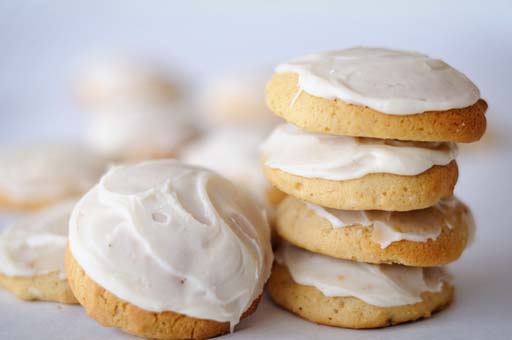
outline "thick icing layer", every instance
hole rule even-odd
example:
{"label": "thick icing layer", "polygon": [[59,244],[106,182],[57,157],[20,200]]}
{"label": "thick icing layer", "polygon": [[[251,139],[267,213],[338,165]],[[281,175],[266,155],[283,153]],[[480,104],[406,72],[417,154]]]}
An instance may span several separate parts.
{"label": "thick icing layer", "polygon": [[432,207],[424,209],[404,212],[380,211],[375,210],[357,211],[341,210],[322,207],[308,202],[304,202],[308,208],[315,212],[315,214],[325,219],[331,224],[333,228],[340,228],[354,226],[373,227],[372,232],[372,238],[373,242],[378,243],[381,248],[385,248],[394,242],[405,240],[416,242],[425,242],[430,239],[435,240],[441,234],[443,226],[452,229],[455,222],[460,217],[459,223],[468,226],[471,233],[474,229],[474,221],[470,211],[465,205],[456,198],[452,197],[441,201]]}
{"label": "thick icing layer", "polygon": [[59,276],[63,281],[66,277],[64,266],[64,258],[67,241],[69,218],[76,201],[66,201],[21,218],[7,227],[0,236],[0,273],[9,276],[18,276],[27,277],[43,275],[59,271]]}
{"label": "thick icing layer", "polygon": [[450,280],[449,276],[440,268],[436,267],[425,268],[396,265],[378,265],[338,259],[310,252],[288,244],[283,244],[276,254],[276,262],[286,266],[295,282],[302,285],[312,286],[321,291],[327,297],[355,297],[369,304],[381,307],[401,306],[421,302],[421,294],[425,292],[441,292],[444,283]]}
{"label": "thick icing layer", "polygon": [[277,127],[262,146],[263,157],[266,165],[272,168],[276,168],[288,173],[310,178],[322,178],[332,180],[346,180],[359,178],[371,173],[390,173],[400,175],[417,175],[436,165],[445,165],[455,159],[458,149],[454,143],[406,142],[323,134],[308,132],[290,124],[282,124]]}
{"label": "thick icing layer", "polygon": [[0,193],[12,199],[27,201],[36,201],[55,198],[63,196],[78,195],[83,193],[93,186],[105,170],[107,163],[104,159],[80,146],[63,142],[59,143],[36,144],[13,148],[0,148]]}
{"label": "thick icing layer", "polygon": [[135,165],[114,168],[105,175],[97,186],[87,193],[77,205],[70,220],[70,248],[74,257],[92,279],[113,294],[145,310],[156,312],[171,311],[194,317],[224,322],[229,321],[233,327],[239,320],[242,314],[263,291],[263,286],[269,276],[272,259],[269,228],[264,213],[248,196],[223,178],[205,169],[185,165],[174,160],[162,160],[139,163]]}
{"label": "thick icing layer", "polygon": [[268,183],[261,170],[259,156],[259,146],[268,134],[268,129],[237,126],[227,126],[215,130],[189,146],[181,153],[181,159],[188,163],[205,167],[213,170],[219,173],[238,184],[241,188],[246,188],[253,193],[260,203],[266,204],[266,191],[268,188]]}
{"label": "thick icing layer", "polygon": [[277,66],[276,72],[282,73],[289,72],[298,74],[300,90],[312,95],[328,99],[338,98],[346,102],[371,108],[387,114],[413,114],[428,111],[439,111],[466,107],[475,103],[480,97],[479,89],[463,74],[439,59],[433,59],[419,53],[378,48],[355,47],[305,56]]}

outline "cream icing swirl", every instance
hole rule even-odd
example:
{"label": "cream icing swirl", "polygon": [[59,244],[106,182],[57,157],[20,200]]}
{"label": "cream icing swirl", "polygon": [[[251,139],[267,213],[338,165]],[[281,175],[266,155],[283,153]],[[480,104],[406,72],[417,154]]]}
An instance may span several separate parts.
{"label": "cream icing swirl", "polygon": [[19,276],[23,277],[44,275],[57,271],[63,281],[66,277],[64,267],[64,258],[67,241],[69,218],[76,201],[65,201],[24,217],[20,218],[6,228],[0,236],[0,273],[9,276]]}
{"label": "cream icing swirl", "polygon": [[106,169],[107,163],[105,159],[79,145],[63,142],[52,142],[10,148],[6,147],[0,149],[0,192],[11,199],[27,201],[51,200],[63,196],[79,195],[91,188]]}
{"label": "cream icing swirl", "polygon": [[264,284],[269,276],[272,257],[269,227],[264,213],[250,197],[235,187],[227,180],[205,169],[185,165],[174,160],[161,160],[114,168],[102,177],[98,185],[86,194],[77,205],[70,219],[70,249],[75,259],[93,280],[117,296],[143,309],[154,312],[171,311],[194,317],[232,323],[232,328],[240,319],[242,314],[262,292]]}
{"label": "cream icing swirl", "polygon": [[455,143],[408,142],[323,134],[308,132],[290,124],[282,124],[277,127],[262,146],[264,164],[271,168],[276,168],[288,173],[310,178],[322,178],[332,180],[346,180],[359,178],[371,173],[388,173],[410,176],[420,174],[435,165],[445,165],[455,159],[458,151]]}
{"label": "cream icing swirl", "polygon": [[288,244],[283,244],[276,253],[276,262],[286,266],[295,282],[302,285],[312,286],[321,291],[327,297],[355,297],[369,304],[382,307],[402,306],[422,302],[421,294],[425,292],[441,292],[444,283],[452,280],[440,267],[433,267],[425,268],[383,264],[379,265],[353,261],[338,259],[310,252]]}
{"label": "cream icing swirl", "polygon": [[434,240],[438,238],[445,226],[449,229],[453,228],[455,223],[460,223],[468,227],[470,234],[473,235],[474,227],[474,221],[471,213],[467,206],[454,197],[440,200],[436,205],[425,209],[401,212],[370,210],[363,210],[355,211],[334,209],[323,207],[305,201],[306,206],[318,215],[328,221],[334,229],[339,228],[348,227],[356,225],[366,227],[372,226],[372,241],[379,244],[381,248],[387,248],[391,243],[405,240],[416,242],[425,242],[430,239]]}
{"label": "cream icing swirl", "polygon": [[480,97],[479,89],[463,74],[439,59],[433,59],[419,53],[379,48],[356,47],[308,55],[277,66],[276,73],[298,73],[300,90],[312,95],[328,99],[338,98],[346,102],[371,108],[387,114],[413,114],[428,111],[439,111],[466,107],[475,103]]}

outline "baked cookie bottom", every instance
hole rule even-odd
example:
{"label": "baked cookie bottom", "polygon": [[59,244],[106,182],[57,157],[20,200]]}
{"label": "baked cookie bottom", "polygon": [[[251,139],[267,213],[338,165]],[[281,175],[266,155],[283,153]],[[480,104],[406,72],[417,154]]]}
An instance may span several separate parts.
{"label": "baked cookie bottom", "polygon": [[444,166],[434,166],[417,176],[406,176],[384,173],[369,174],[360,178],[342,181],[331,180],[318,178],[308,178],[292,174],[266,166],[263,159],[263,170],[267,178],[275,187],[291,196],[325,207],[348,210],[373,210],[404,211],[422,209],[436,204],[440,199],[451,196],[458,178],[458,168],[455,160]]}
{"label": "baked cookie bottom", "polygon": [[294,281],[286,267],[275,263],[267,287],[273,300],[280,306],[304,319],[320,324],[339,327],[360,329],[367,328],[379,328],[430,317],[434,313],[443,309],[453,301],[454,290],[452,285],[445,283],[440,292],[426,292],[422,294],[422,301],[418,303],[409,305],[388,307],[380,307],[368,304],[355,297],[326,297],[322,292],[311,286],[306,286],[298,284]]}
{"label": "baked cookie bottom", "polygon": [[395,115],[382,113],[367,107],[347,103],[339,99],[327,99],[311,95],[299,89],[298,82],[298,75],[294,73],[275,73],[267,85],[266,92],[267,104],[270,110],[287,121],[309,131],[323,133],[354,136],[417,141],[434,141],[471,142],[478,141],[486,130],[486,117],[487,103],[481,99],[469,107],[444,111],[433,111],[416,114],[404,115]]}
{"label": "baked cookie bottom", "polygon": [[395,263],[410,266],[421,267],[440,266],[454,261],[459,258],[470,240],[471,231],[469,226],[464,223],[462,216],[458,214],[453,220],[451,229],[447,226],[443,226],[440,235],[434,240],[430,239],[424,242],[417,242],[406,240],[397,241],[384,248],[372,240],[373,226],[352,226],[333,228],[329,221],[321,217],[307,207],[305,203],[289,195],[278,207],[275,229],[279,237],[301,248],[328,256],[344,259],[377,264],[384,263]]}
{"label": "baked cookie bottom", "polygon": [[38,300],[43,301],[50,301],[68,304],[76,304],[78,303],[73,294],[66,279],[62,280],[59,272],[53,272],[48,274],[29,277],[15,276],[13,277],[0,274],[0,286],[1,286],[15,294],[18,298],[29,301],[34,301]]}
{"label": "baked cookie bottom", "polygon": [[[122,300],[99,285],[90,278],[76,261],[68,248],[66,254],[66,268],[70,286],[78,301],[85,309],[90,317],[102,325],[109,327],[116,327],[127,333],[141,337],[156,339],[205,339],[227,333],[231,330],[229,322],[219,322],[211,320],[200,319],[169,311],[163,312],[152,312],[144,310],[128,302]],[[259,296],[244,313],[242,319],[251,315],[257,308],[260,298]]]}

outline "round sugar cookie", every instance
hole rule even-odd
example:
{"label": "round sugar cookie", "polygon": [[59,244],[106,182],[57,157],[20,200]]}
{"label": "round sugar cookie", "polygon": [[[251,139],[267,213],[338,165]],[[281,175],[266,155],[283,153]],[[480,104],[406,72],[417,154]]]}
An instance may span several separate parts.
{"label": "round sugar cookie", "polygon": [[415,114],[403,115],[395,115],[383,113],[368,107],[351,104],[337,98],[329,99],[314,96],[300,89],[298,83],[298,75],[294,73],[275,73],[267,85],[266,92],[267,105],[272,112],[289,122],[309,131],[330,134],[389,139],[420,141],[447,141],[464,143],[478,141],[486,130],[486,117],[487,103],[481,99],[468,107],[439,111],[432,111]]}
{"label": "round sugar cookie", "polygon": [[472,236],[474,224],[470,211],[464,204],[454,198],[441,201],[433,207],[415,211],[397,212],[370,211],[366,212],[354,211],[338,211],[313,205],[289,196],[278,206],[275,229],[280,237],[297,246],[316,253],[343,259],[372,263],[396,263],[409,266],[439,266],[455,261],[462,253]]}
{"label": "round sugar cookie", "polygon": [[304,319],[320,324],[338,327],[362,329],[367,328],[379,328],[430,317],[434,313],[443,309],[453,301],[453,285],[445,283],[440,292],[426,292],[421,295],[422,301],[418,303],[408,305],[388,307],[382,307],[371,305],[355,297],[327,297],[319,290],[312,286],[301,285],[294,281],[288,269],[284,265],[275,264],[267,286],[269,292],[273,300],[280,306]]}
{"label": "round sugar cookie", "polygon": [[263,165],[263,171],[270,182],[278,189],[297,198],[329,208],[351,210],[375,210],[404,211],[422,209],[436,204],[440,199],[451,196],[458,177],[458,169],[456,161],[451,161],[447,166],[434,166],[417,176],[406,176],[384,173],[372,173],[356,179],[340,181],[317,178],[308,178],[292,174]]}
{"label": "round sugar cookie", "polygon": [[142,337],[163,339],[202,338],[213,337],[234,329],[241,319],[254,311],[270,273],[273,259],[267,215],[251,194],[237,187],[226,179],[207,169],[188,165],[174,160],[155,160],[113,168],[103,176],[98,184],[77,203],[69,221],[69,251],[66,264],[71,289],[92,318],[104,325],[117,327],[121,330]]}
{"label": "round sugar cookie", "polygon": [[[104,326],[119,328],[126,332],[140,337],[156,339],[206,339],[227,333],[231,330],[229,322],[219,322],[211,320],[200,319],[169,311],[156,313],[144,310],[119,298],[96,283],[88,276],[76,261],[68,249],[66,256],[66,268],[68,275],[69,284],[78,301],[86,310],[89,316]],[[260,300],[258,297],[242,316],[242,319],[248,317],[255,311]]]}

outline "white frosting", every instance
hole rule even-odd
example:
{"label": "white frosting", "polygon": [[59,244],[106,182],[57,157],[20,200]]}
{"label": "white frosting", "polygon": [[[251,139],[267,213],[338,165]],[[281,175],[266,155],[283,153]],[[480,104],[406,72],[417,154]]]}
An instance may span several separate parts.
{"label": "white frosting", "polygon": [[269,185],[261,170],[259,155],[259,146],[268,134],[268,129],[237,126],[227,126],[222,128],[216,129],[194,143],[188,146],[181,154],[181,159],[185,162],[211,169],[215,171],[238,184],[243,188],[247,188],[258,200],[262,204],[266,205],[266,191]]}
{"label": "white frosting", "polygon": [[369,210],[363,210],[355,211],[334,209],[322,207],[308,202],[304,202],[308,208],[315,212],[315,214],[325,219],[331,224],[333,228],[341,228],[357,225],[365,227],[373,227],[372,232],[372,241],[379,244],[381,248],[385,248],[394,242],[405,240],[416,242],[425,242],[430,239],[435,240],[441,233],[444,226],[452,230],[455,219],[461,217],[460,223],[468,227],[471,234],[474,228],[474,223],[472,215],[467,207],[455,197],[446,199],[442,200],[432,207],[424,209],[404,212],[400,212]]}
{"label": "white frosting", "polygon": [[176,152],[179,147],[195,135],[196,131],[190,123],[179,115],[184,113],[185,109],[176,104],[171,106],[161,106],[110,108],[108,110],[96,112],[90,116],[86,132],[86,137],[90,145],[97,151],[110,157],[117,158],[133,154],[144,157],[156,154],[164,155]]}
{"label": "white frosting", "polygon": [[48,199],[53,199],[57,197],[82,194],[94,185],[105,170],[107,163],[104,159],[82,147],[71,143],[62,142],[58,143],[36,144],[13,148],[3,147],[0,151],[0,193],[12,199],[27,201],[36,201]]}
{"label": "white frosting", "polygon": [[369,304],[381,307],[401,306],[420,302],[422,292],[441,292],[444,283],[450,280],[449,276],[440,268],[436,267],[425,268],[396,265],[378,265],[338,259],[310,252],[285,243],[276,253],[276,262],[286,266],[295,282],[302,285],[312,286],[321,291],[327,297],[355,297]]}
{"label": "white frosting", "polygon": [[436,165],[446,165],[457,156],[457,146],[453,143],[406,142],[314,133],[300,129],[290,124],[282,124],[277,127],[262,146],[263,156],[266,165],[272,168],[276,168],[288,173],[310,178],[321,178],[333,180],[347,180],[362,177],[371,173],[390,173],[400,175],[417,175]]}
{"label": "white frosting", "polygon": [[263,211],[245,194],[223,178],[205,169],[188,166],[173,160],[159,160],[111,169],[101,180],[99,184],[85,195],[75,208],[71,217],[69,238],[71,251],[75,259],[94,281],[117,296],[145,310],[156,312],[171,311],[198,318],[209,319],[223,322],[229,321],[233,327],[239,320],[242,314],[262,292],[264,284],[269,276],[272,259],[269,228]]}
{"label": "white frosting", "polygon": [[387,114],[411,114],[429,111],[439,111],[470,106],[480,98],[479,90],[465,75],[438,59],[433,59],[419,53],[376,48],[358,47],[308,55],[277,66],[276,73],[290,72],[298,74],[300,90],[312,95],[328,99],[338,98],[346,102],[371,108]]}
{"label": "white frosting", "polygon": [[64,267],[64,258],[67,241],[68,223],[75,201],[66,201],[21,218],[6,228],[0,236],[0,273],[9,276],[37,276],[55,272],[59,273],[58,277],[64,281],[66,277]]}
{"label": "white frosting", "polygon": [[266,71],[258,73],[230,73],[210,79],[206,82],[198,103],[200,111],[205,115],[206,120],[210,125],[217,126],[236,123],[265,126],[269,126],[275,124],[279,119],[269,111],[265,103],[264,92],[265,94],[265,85],[268,78]]}

